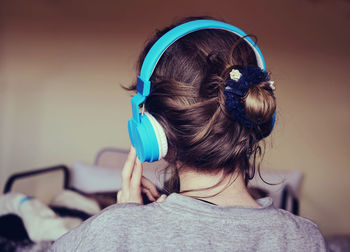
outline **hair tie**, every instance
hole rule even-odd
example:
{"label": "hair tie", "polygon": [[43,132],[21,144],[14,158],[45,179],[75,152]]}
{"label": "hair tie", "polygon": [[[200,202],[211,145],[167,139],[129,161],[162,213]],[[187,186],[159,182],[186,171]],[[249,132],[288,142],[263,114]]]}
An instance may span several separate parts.
{"label": "hair tie", "polygon": [[247,118],[245,112],[245,106],[243,100],[247,93],[250,87],[257,85],[262,82],[269,82],[271,90],[275,89],[273,80],[271,82],[267,72],[256,66],[234,66],[230,73],[230,77],[226,81],[224,93],[226,98],[226,103],[225,101],[226,108],[231,116],[242,125],[250,129],[256,128],[258,125]]}

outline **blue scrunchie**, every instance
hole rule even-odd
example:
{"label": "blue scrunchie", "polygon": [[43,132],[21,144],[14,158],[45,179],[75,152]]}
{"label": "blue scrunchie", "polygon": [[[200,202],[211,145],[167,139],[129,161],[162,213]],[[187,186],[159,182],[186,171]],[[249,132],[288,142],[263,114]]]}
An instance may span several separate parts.
{"label": "blue scrunchie", "polygon": [[225,101],[226,108],[232,117],[242,125],[250,129],[254,129],[257,125],[253,122],[246,118],[245,109],[243,101],[244,96],[246,95],[250,87],[257,85],[262,82],[265,82],[270,80],[268,73],[259,67],[255,66],[236,66],[232,68],[237,70],[241,73],[241,77],[236,81],[229,77],[226,82],[224,93],[226,98],[226,103]]}

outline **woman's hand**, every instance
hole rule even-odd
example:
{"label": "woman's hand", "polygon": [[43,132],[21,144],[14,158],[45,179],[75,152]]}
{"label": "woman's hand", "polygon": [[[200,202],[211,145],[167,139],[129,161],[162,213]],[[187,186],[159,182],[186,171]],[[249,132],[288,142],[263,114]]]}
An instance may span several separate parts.
{"label": "woman's hand", "polygon": [[123,168],[121,176],[122,178],[122,188],[118,191],[117,198],[117,203],[136,203],[143,204],[141,192],[144,192],[150,201],[162,202],[166,199],[166,195],[160,195],[157,189],[153,183],[148,179],[142,175],[142,165],[140,161],[136,156],[136,152],[134,148],[135,147],[131,147],[129,154]]}

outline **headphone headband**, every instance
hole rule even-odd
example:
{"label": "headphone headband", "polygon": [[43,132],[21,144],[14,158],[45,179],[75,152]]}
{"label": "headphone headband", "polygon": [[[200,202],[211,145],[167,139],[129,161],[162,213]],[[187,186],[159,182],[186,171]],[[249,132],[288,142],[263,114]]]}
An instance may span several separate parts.
{"label": "headphone headband", "polygon": [[149,95],[151,86],[150,79],[159,60],[168,47],[169,47],[179,39],[188,34],[199,30],[208,29],[217,29],[229,31],[243,38],[251,47],[254,51],[257,59],[258,66],[264,70],[266,69],[264,58],[260,50],[253,40],[244,32],[240,29],[232,25],[220,21],[212,20],[203,20],[189,21],[173,28],[156,41],[147,54],[143,62],[140,73],[137,79],[137,86],[136,88],[138,93],[132,98],[132,107],[133,117],[138,121],[140,121],[139,116],[139,105],[144,102],[145,98]]}
{"label": "headphone headband", "polygon": [[196,20],[181,24],[168,31],[155,42],[147,54],[143,62],[141,69],[140,74],[137,78],[136,95],[132,97],[131,101],[133,117],[129,120],[128,125],[129,134],[132,145],[136,148],[136,152],[138,157],[142,162],[146,161],[151,162],[161,159],[166,155],[168,146],[166,136],[162,127],[150,114],[144,113],[139,113],[140,106],[145,100],[150,93],[151,85],[150,79],[159,60],[163,54],[174,42],[190,33],[201,30],[208,29],[215,29],[228,31],[233,33],[246,41],[254,51],[257,61],[258,66],[265,71],[265,63],[264,58],[260,50],[252,39],[248,35],[238,28],[226,23],[214,20]]}

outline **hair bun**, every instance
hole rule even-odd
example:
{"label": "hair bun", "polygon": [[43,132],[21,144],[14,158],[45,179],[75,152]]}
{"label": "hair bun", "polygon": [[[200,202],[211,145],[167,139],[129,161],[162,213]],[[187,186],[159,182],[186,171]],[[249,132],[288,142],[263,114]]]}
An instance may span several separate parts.
{"label": "hair bun", "polygon": [[244,99],[245,113],[247,118],[251,121],[259,125],[267,122],[271,120],[274,113],[276,109],[276,102],[270,82],[262,82],[258,84],[251,86],[248,90]]}
{"label": "hair bun", "polygon": [[[273,83],[270,79],[269,74],[258,66],[234,66],[231,71],[229,76],[225,84],[226,107],[231,117],[247,128],[259,130],[259,135],[261,135],[261,130],[262,126],[267,131],[267,125],[263,125],[272,120],[272,117],[276,109],[276,105],[273,90]],[[269,128],[270,132],[272,129],[272,123]]]}

